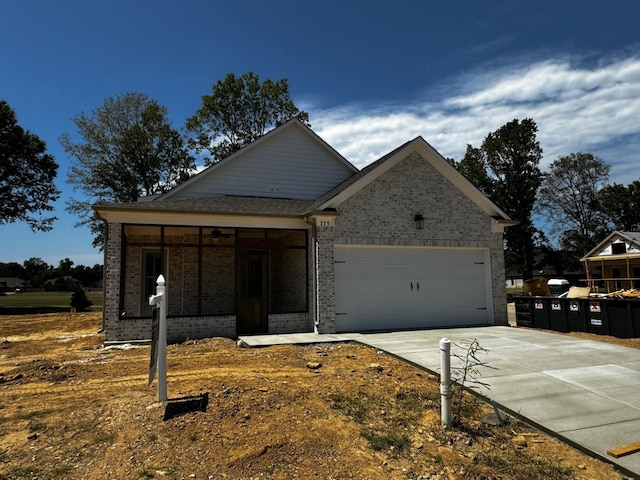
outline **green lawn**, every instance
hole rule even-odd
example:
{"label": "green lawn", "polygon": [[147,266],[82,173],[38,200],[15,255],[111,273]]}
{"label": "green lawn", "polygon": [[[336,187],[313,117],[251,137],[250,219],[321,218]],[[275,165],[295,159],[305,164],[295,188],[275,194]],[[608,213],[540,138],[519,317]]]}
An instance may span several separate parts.
{"label": "green lawn", "polygon": [[[12,293],[5,295],[0,295],[0,313],[11,314],[25,313],[50,312],[70,310],[71,292],[25,292],[17,294]],[[102,290],[87,292],[87,296],[93,303],[91,311],[100,311],[102,308]]]}

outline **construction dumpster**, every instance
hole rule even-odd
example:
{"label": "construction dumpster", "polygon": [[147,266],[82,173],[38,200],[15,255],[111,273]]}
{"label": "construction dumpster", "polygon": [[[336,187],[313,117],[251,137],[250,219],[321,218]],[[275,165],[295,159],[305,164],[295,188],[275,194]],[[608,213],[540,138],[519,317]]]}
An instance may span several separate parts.
{"label": "construction dumpster", "polygon": [[607,301],[603,299],[588,298],[583,300],[586,316],[586,322],[587,332],[602,335],[610,335],[609,322],[607,314]]}
{"label": "construction dumpster", "polygon": [[632,303],[634,300],[612,299],[606,301],[606,306],[609,328],[609,334],[621,338],[634,338],[634,325],[632,315]]}
{"label": "construction dumpster", "polygon": [[549,329],[560,332],[567,332],[569,331],[567,319],[567,309],[569,305],[566,298],[552,298],[544,300],[548,303],[548,307]]}
{"label": "construction dumpster", "polygon": [[549,321],[550,297],[533,297],[532,302],[533,306],[532,315],[532,326],[535,328],[545,329],[549,329]]}
{"label": "construction dumpster", "polygon": [[532,317],[532,313],[533,301],[532,297],[516,297],[514,303],[515,303],[516,325],[520,327],[533,327]]}
{"label": "construction dumpster", "polygon": [[636,299],[632,300],[629,300],[631,312],[632,321],[634,332],[634,337],[640,337],[640,299]]}
{"label": "construction dumpster", "polygon": [[587,332],[585,309],[585,304],[580,299],[574,298],[569,299],[565,299],[567,306],[566,314],[568,330],[574,332]]}

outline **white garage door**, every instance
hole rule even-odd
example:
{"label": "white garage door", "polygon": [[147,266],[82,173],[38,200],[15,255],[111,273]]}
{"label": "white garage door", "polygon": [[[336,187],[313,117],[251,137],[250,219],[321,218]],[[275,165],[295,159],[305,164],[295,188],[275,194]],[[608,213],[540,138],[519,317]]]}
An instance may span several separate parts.
{"label": "white garage door", "polygon": [[487,288],[490,268],[486,259],[486,249],[453,249],[335,246],[335,257],[336,327],[337,332],[427,328],[432,327],[478,325],[488,324],[491,307]]}

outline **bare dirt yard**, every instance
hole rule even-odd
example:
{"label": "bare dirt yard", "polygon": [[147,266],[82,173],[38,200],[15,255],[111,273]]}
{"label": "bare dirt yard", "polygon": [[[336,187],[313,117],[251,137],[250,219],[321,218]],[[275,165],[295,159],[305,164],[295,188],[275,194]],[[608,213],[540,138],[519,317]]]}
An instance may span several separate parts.
{"label": "bare dirt yard", "polygon": [[[618,479],[625,478],[609,466],[513,420],[504,425],[491,425],[484,421],[492,410],[467,396],[462,408],[461,421],[450,431],[440,427],[438,378],[376,350],[355,344],[332,344],[242,349],[231,339],[216,338],[186,342],[168,347],[168,387],[170,399],[208,394],[207,411],[193,411],[164,420],[165,406],[157,402],[156,384],[147,387],[150,347],[104,348],[102,336],[96,333],[100,326],[100,313],[27,316],[0,316],[0,479],[456,479]],[[626,340],[592,337],[596,340],[616,341],[633,348],[640,348],[640,339]]]}

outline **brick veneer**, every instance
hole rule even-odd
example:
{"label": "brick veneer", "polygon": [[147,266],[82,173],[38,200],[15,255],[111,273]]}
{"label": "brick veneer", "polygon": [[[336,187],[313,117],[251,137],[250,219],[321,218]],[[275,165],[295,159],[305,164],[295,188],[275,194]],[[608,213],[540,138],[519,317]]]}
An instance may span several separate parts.
{"label": "brick veneer", "polygon": [[[335,228],[318,228],[319,253],[318,268],[319,333],[335,332],[333,250],[334,244],[478,248],[487,249],[491,264],[491,291],[495,324],[507,324],[506,299],[504,284],[504,262],[502,234],[492,232],[492,219],[464,194],[417,153],[413,153],[338,206]],[[425,228],[417,230],[413,218],[418,212],[425,217]]]}

